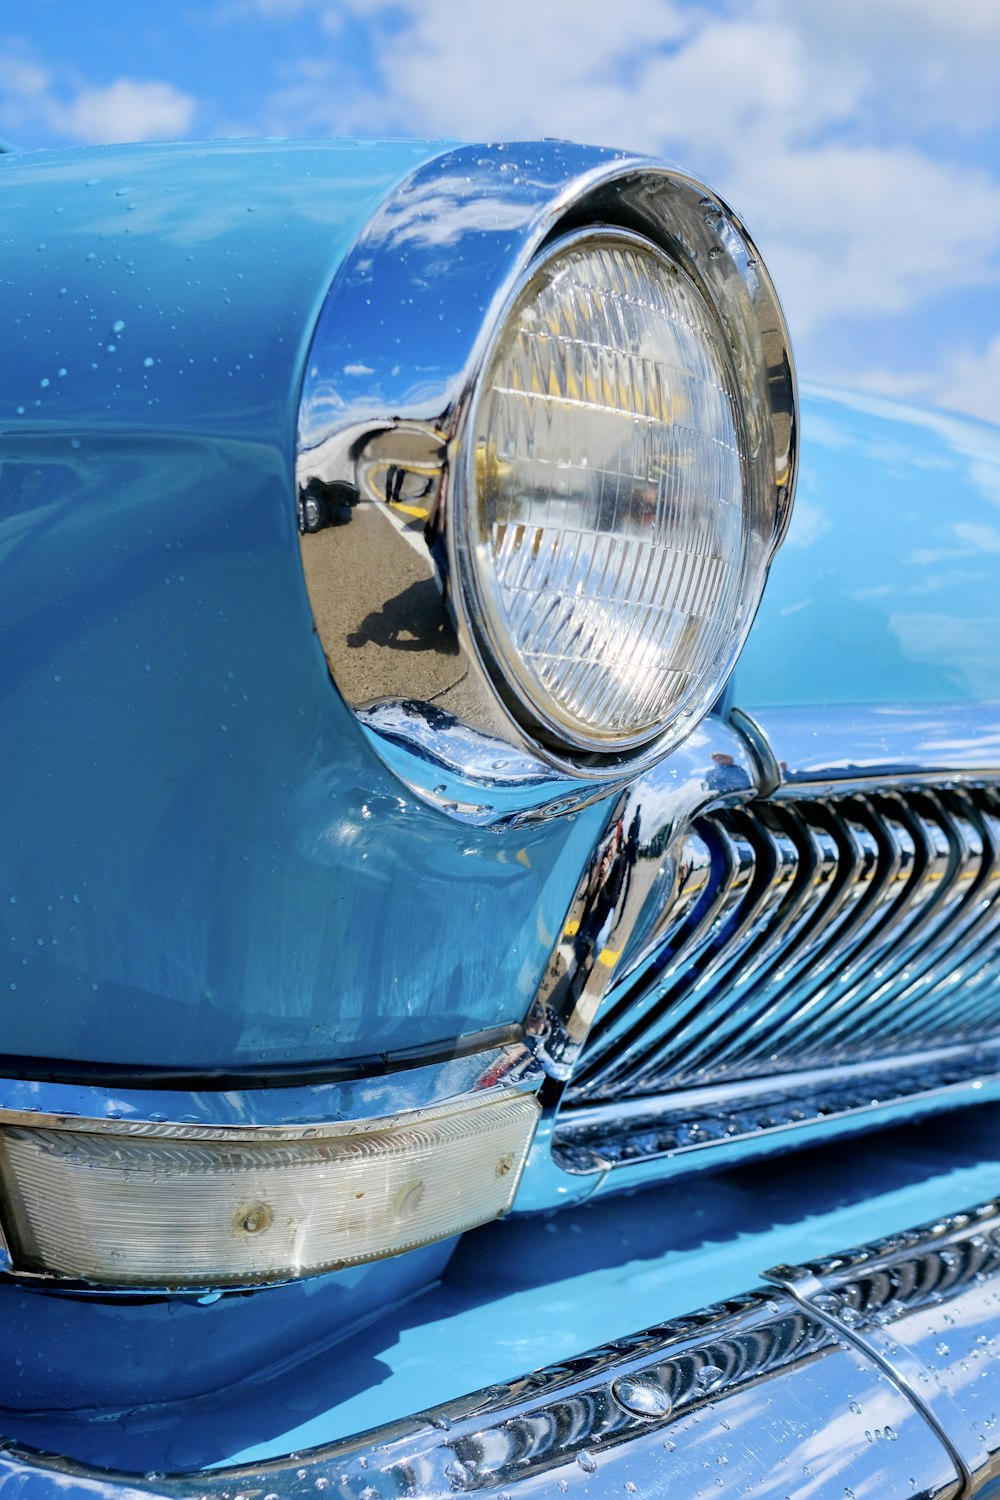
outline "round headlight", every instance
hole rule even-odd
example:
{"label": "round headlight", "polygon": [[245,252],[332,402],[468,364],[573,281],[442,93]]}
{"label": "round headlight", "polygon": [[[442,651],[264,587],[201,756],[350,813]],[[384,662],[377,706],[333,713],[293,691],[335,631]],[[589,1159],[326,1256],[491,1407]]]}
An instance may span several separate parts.
{"label": "round headlight", "polygon": [[296,482],[303,567],[316,630],[337,688],[377,752],[404,783],[460,818],[481,821],[578,806],[594,786],[641,774],[684,739],[716,702],[748,632],[793,503],[796,463],[796,391],[787,331],[770,278],[740,220],[700,182],[652,161],[544,142],[537,146],[462,148],[427,162],[385,200],[337,272],[313,335],[300,402]]}
{"label": "round headlight", "polygon": [[463,553],[481,650],[513,712],[549,739],[578,750],[625,751],[686,723],[715,695],[742,641],[745,616],[755,606],[765,546],[753,523],[742,406],[733,361],[716,315],[696,282],[658,247],[635,234],[587,232],[555,246],[526,278],[502,322],[478,385],[470,421]]}

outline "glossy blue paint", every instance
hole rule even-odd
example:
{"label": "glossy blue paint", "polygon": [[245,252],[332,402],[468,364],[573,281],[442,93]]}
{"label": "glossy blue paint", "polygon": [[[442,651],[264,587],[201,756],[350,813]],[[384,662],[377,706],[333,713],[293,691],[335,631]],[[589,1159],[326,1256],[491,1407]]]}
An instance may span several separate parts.
{"label": "glossy blue paint", "polygon": [[919,409],[873,396],[840,393],[807,386],[802,391],[800,475],[791,529],[772,569],[763,603],[736,672],[730,696],[742,706],[953,701],[1000,698],[1000,613],[996,593],[996,556],[1000,551],[1000,430],[956,415]]}
{"label": "glossy blue paint", "polygon": [[[143,1381],[155,1380],[159,1346],[148,1339],[145,1368],[133,1368],[133,1398],[127,1409],[0,1411],[0,1431],[10,1438],[96,1464],[136,1472],[258,1460],[328,1442],[542,1365],[749,1289],[769,1266],[786,1259],[808,1260],[893,1232],[991,1196],[1000,1168],[996,1147],[997,1107],[965,1112],[939,1124],[934,1135],[914,1125],[868,1139],[862,1152],[833,1146],[755,1167],[588,1204],[550,1217],[536,1216],[497,1223],[464,1237],[440,1281],[404,1303],[387,1294],[368,1327],[331,1329],[328,1342],[275,1365],[262,1358],[256,1376],[186,1400],[142,1400]],[[222,1301],[179,1324],[174,1359],[185,1338],[194,1363],[208,1338],[223,1337]],[[78,1325],[61,1357],[86,1365],[88,1352]],[[272,1292],[247,1298],[278,1308]],[[52,1343],[41,1343],[38,1358],[50,1354]],[[328,1292],[315,1282],[317,1305]]]}
{"label": "glossy blue paint", "polygon": [[241,1383],[311,1358],[316,1351],[344,1341],[372,1320],[373,1310],[395,1306],[439,1277],[455,1242],[445,1242],[400,1256],[249,1294],[159,1297],[137,1295],[94,1297],[16,1284],[0,1284],[0,1317],[5,1335],[0,1346],[0,1408],[12,1413],[114,1410],[138,1405],[180,1405],[219,1390],[240,1389]]}
{"label": "glossy blue paint", "polygon": [[472,831],[415,800],[383,766],[332,688],[313,630],[299,562],[292,479],[295,413],[308,345],[319,309],[346,248],[390,188],[436,149],[422,144],[226,144],[13,155],[2,160],[4,281],[0,285],[0,589],[2,596],[0,903],[6,919],[0,969],[0,1055],[136,1066],[232,1068],[318,1062],[429,1043],[523,1017],[601,817],[600,808],[543,828]]}

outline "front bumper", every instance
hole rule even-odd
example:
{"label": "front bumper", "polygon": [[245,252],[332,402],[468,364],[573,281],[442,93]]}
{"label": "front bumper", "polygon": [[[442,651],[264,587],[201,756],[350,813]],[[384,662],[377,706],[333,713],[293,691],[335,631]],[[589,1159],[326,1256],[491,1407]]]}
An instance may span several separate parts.
{"label": "front bumper", "polygon": [[0,1492],[26,1500],[161,1496],[173,1500],[290,1500],[327,1491],[346,1500],[448,1496],[465,1493],[672,1496],[690,1500],[722,1494],[830,1500],[924,1496],[937,1499],[993,1493],[1000,1465],[1000,1201],[801,1267],[780,1267],[766,1274],[771,1286],[719,1304],[335,1444],[258,1465],[212,1469],[182,1476],[119,1474],[7,1445],[0,1454]]}

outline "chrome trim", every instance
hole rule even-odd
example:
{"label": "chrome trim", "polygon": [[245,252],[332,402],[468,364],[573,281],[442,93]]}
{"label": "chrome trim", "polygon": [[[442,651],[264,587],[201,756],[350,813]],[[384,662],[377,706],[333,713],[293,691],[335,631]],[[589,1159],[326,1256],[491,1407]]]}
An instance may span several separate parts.
{"label": "chrome trim", "polygon": [[817,795],[825,790],[861,790],[893,780],[899,785],[940,784],[955,781],[1000,780],[1000,703],[970,703],[804,708],[752,708],[753,721],[770,747],[781,778],[780,795],[799,795],[804,788]]}
{"label": "chrome trim", "polygon": [[85,1120],[87,1129],[123,1132],[134,1126],[138,1131],[169,1124],[217,1133],[262,1131],[274,1138],[286,1132],[291,1138],[321,1124],[414,1113],[454,1099],[480,1099],[485,1091],[505,1088],[536,1090],[543,1076],[529,1049],[518,1043],[428,1066],[404,1069],[381,1076],[295,1086],[251,1089],[158,1089],[154,1077],[146,1087],[119,1088],[0,1077],[0,1121],[7,1123],[59,1125],[71,1129],[73,1120]]}
{"label": "chrome trim", "polygon": [[804,1266],[771,1268],[766,1277],[795,1297],[799,1303],[887,1371],[934,1426],[953,1453],[965,1479],[966,1493],[975,1494],[1000,1476],[1000,1433],[995,1433],[997,1374],[993,1366],[1000,1327],[997,1290],[1000,1285],[1000,1204],[994,1201],[928,1226]]}
{"label": "chrome trim", "polygon": [[679,865],[677,835],[705,807],[747,800],[755,791],[755,766],[743,740],[725,722],[710,716],[686,739],[685,744],[635,782],[612,803],[604,832],[583,872],[525,1024],[526,1042],[551,1078],[568,1080],[610,982],[618,968],[638,968],[659,949],[663,927],[683,878]]}
{"label": "chrome trim", "polygon": [[[967,705],[951,722],[949,709],[853,710],[829,714],[773,710],[704,721],[714,748],[728,734],[729,783],[713,797],[705,743],[699,777],[693,744],[638,780],[613,808],[585,873],[525,1029],[547,1073],[548,1128],[540,1133],[519,1202],[534,1209],[593,1192],[612,1170],[623,1187],[991,1098],[1000,1093],[1000,996],[991,979],[1000,955],[1000,709]],[[626,891],[608,930],[581,941],[578,913],[592,890],[606,844],[670,777],[674,796],[658,829],[646,824],[638,844],[659,854],[639,889],[622,851],[607,883]],[[560,1171],[577,1185],[560,1190]]]}
{"label": "chrome trim", "polygon": [[1000,1356],[1000,1203],[992,1203],[804,1267],[778,1267],[764,1274],[774,1285],[623,1338],[503,1384],[497,1384],[340,1442],[261,1464],[174,1475],[112,1473],[9,1445],[0,1449],[0,1482],[46,1480],[68,1497],[124,1500],[129,1493],[183,1500],[231,1500],[238,1495],[270,1495],[291,1500],[328,1489],[345,1500],[429,1500],[465,1492],[556,1495],[582,1487],[592,1494],[674,1494],[688,1500],[708,1500],[719,1493],[752,1493],[764,1500],[807,1494],[814,1500],[878,1495],[879,1500],[959,1500],[981,1494],[1000,1476],[1000,1428],[996,1421],[996,1361]]}
{"label": "chrome trim", "polygon": [[569,1091],[575,1101],[650,1094],[809,1067],[891,1058],[904,1051],[985,1039],[1000,1027],[1000,1009],[988,962],[1000,943],[1000,806],[989,792],[970,790],[947,795],[882,793],[749,807],[746,811],[701,819],[677,856],[680,871],[691,870],[711,848],[711,870],[691,915],[683,899],[671,911],[657,956],[657,974],[632,983],[626,961],[616,998],[595,1021]]}
{"label": "chrome trim", "polygon": [[877,1068],[860,1064],[748,1080],[722,1087],[679,1090],[661,1095],[565,1109],[552,1128],[550,1149],[559,1168],[566,1174],[588,1176],[626,1169],[629,1187],[673,1173],[721,1169],[792,1145],[799,1149],[877,1127],[883,1129],[915,1118],[1000,1099],[1000,1044],[986,1048],[976,1045],[907,1056]]}
{"label": "chrome trim", "polygon": [[[637,231],[667,250],[707,294],[731,347],[748,422],[748,461],[758,474],[755,505],[769,513],[767,551],[777,546],[788,522],[796,461],[795,381],[782,318],[772,286],[739,220],[698,182],[643,158],[552,142],[534,146],[460,148],[427,163],[391,194],[365,229],[337,275],[317,323],[300,404],[297,474],[303,565],[316,624],[334,679],[349,705],[359,713],[376,750],[388,715],[394,724],[387,761],[408,786],[457,816],[484,823],[526,808],[575,805],[582,783],[612,785],[655,761],[669,746],[669,735],[626,755],[565,753],[543,744],[511,714],[476,645],[449,508],[461,503],[462,436],[476,380],[503,313],[532,259],[554,234],[593,225]],[[436,741],[419,729],[429,712],[436,715]],[[458,766],[463,785],[440,788]]]}

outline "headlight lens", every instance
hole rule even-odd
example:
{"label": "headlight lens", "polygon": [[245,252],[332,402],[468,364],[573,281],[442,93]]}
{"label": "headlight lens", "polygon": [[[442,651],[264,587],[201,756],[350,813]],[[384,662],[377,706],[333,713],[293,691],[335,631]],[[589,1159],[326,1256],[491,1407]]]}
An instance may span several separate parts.
{"label": "headlight lens", "polygon": [[763,552],[750,521],[745,438],[733,364],[717,318],[695,281],[654,244],[628,233],[590,233],[555,247],[523,285],[499,331],[481,379],[472,416],[465,545],[481,645],[519,715],[565,746],[608,752],[633,748],[704,711],[735,656]]}

